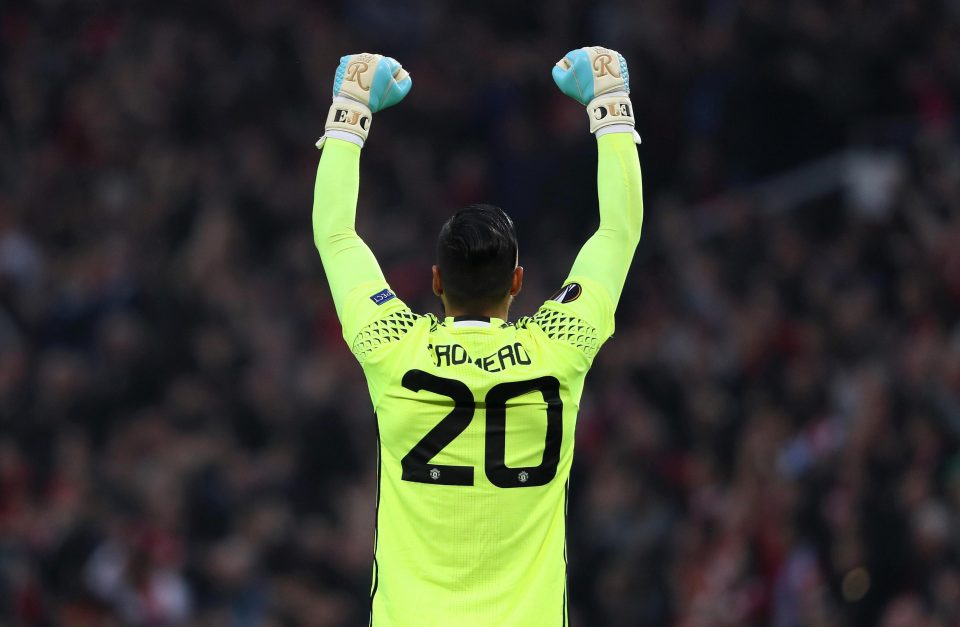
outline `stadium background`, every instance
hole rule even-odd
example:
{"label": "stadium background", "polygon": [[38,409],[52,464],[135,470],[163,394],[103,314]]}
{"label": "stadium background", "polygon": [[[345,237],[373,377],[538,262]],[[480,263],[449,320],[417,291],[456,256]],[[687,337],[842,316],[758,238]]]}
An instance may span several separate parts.
{"label": "stadium background", "polygon": [[581,411],[569,514],[570,598],[574,626],[948,627],[960,624],[960,454],[960,161],[956,112],[960,99],[960,3],[955,1],[757,0],[486,2],[465,8],[429,1],[3,1],[0,11],[0,625],[366,625],[374,502],[375,436],[365,384],[342,341],[310,233],[312,185],[333,72],[340,54],[365,50],[391,53],[413,73],[415,89],[402,105],[378,115],[362,163],[360,226],[400,295],[422,310],[436,311],[428,280],[435,233],[452,209],[477,199],[499,203],[517,218],[527,282],[514,314],[528,312],[558,286],[578,247],[595,225],[595,150],[582,110],[552,86],[549,68],[567,49],[596,42],[618,49],[629,59],[645,180],[645,232],[618,314],[618,329],[590,375]]}

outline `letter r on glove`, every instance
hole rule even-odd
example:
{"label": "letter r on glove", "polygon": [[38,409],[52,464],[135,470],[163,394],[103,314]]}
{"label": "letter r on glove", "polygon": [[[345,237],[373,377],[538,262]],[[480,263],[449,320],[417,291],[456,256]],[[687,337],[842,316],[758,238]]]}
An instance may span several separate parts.
{"label": "letter r on glove", "polygon": [[605,51],[596,56],[593,62],[593,68],[597,78],[609,75],[620,78],[619,61],[616,65],[612,65],[614,61],[613,57]]}

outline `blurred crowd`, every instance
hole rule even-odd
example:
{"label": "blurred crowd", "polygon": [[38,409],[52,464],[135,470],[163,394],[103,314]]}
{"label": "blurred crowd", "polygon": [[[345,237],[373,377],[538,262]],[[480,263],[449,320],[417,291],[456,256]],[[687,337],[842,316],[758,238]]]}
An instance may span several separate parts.
{"label": "blurred crowd", "polygon": [[[369,50],[397,56],[415,79],[406,102],[378,115],[362,163],[359,230],[376,252],[396,292],[420,311],[438,311],[428,285],[436,232],[453,209],[476,200],[498,203],[517,219],[527,280],[513,316],[529,313],[557,287],[596,221],[595,150],[582,109],[553,87],[549,67],[569,49],[594,42],[619,49],[629,61],[645,179],[645,233],[617,315],[617,333],[601,352],[587,384],[581,410],[569,518],[571,624],[578,626],[761,627],[953,627],[960,624],[960,154],[960,3],[952,0],[690,0],[443,3],[434,0],[322,2],[302,0],[5,0],[0,7],[0,625],[200,625],[337,627],[367,624],[377,460],[374,422],[361,372],[344,345],[310,232],[313,175],[335,67],[341,54]],[[867,156],[855,182],[793,207],[775,208],[753,191],[766,178],[850,147]]]}

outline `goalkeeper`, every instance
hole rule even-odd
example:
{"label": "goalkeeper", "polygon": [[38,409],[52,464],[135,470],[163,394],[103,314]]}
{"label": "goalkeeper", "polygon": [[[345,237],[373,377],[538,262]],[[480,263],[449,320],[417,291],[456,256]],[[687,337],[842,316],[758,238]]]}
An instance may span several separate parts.
{"label": "goalkeeper", "polygon": [[641,179],[626,63],[619,53],[599,46],[571,50],[552,70],[559,89],[584,105],[598,146],[599,228],[582,247],[562,287],[531,316],[508,322],[508,310],[524,279],[513,222],[501,208],[474,204],[455,213],[440,229],[431,286],[442,303],[444,316],[414,314],[389,287],[373,254],[355,231],[360,155],[375,113],[401,101],[411,88],[411,78],[394,59],[374,54],[344,56],[337,70],[316,182],[313,215],[314,235],[346,341],[364,370],[378,426],[378,482],[370,618],[374,627],[561,627],[568,624],[565,532],[568,489],[577,413],[585,376],[599,348],[614,330],[614,314],[640,234],[642,219]]}

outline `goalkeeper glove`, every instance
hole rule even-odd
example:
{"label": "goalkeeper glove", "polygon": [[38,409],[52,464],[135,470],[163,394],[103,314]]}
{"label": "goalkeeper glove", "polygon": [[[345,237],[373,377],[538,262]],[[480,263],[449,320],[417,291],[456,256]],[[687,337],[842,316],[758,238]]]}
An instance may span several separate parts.
{"label": "goalkeeper glove", "polygon": [[590,124],[590,131],[598,136],[612,132],[632,132],[636,143],[640,143],[640,138],[634,129],[635,125],[632,106],[629,96],[629,76],[626,61],[617,51],[597,46],[571,50],[553,67],[552,74],[554,81],[563,93],[586,105]]}
{"label": "goalkeeper glove", "polygon": [[327,138],[333,137],[350,141],[362,147],[368,135],[372,118],[372,114],[400,102],[412,88],[412,78],[395,59],[378,54],[362,53],[341,57],[336,73],[333,88],[333,101],[326,120],[324,136],[315,144],[321,149]]}

